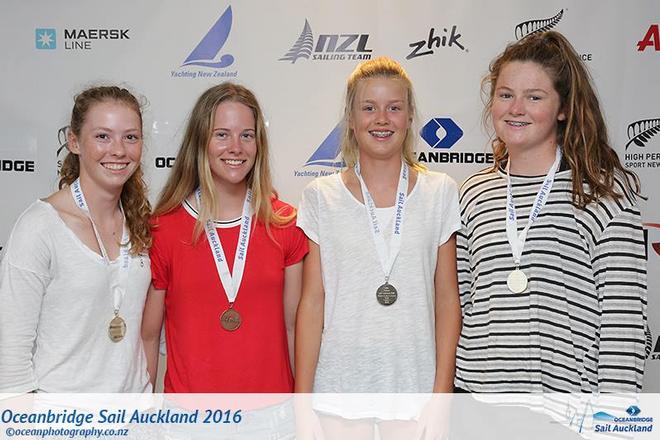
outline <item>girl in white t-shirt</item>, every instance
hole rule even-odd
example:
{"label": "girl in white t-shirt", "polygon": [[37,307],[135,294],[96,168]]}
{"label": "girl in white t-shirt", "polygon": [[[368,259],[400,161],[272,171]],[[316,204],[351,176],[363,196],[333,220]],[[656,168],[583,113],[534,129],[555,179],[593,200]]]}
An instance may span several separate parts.
{"label": "girl in white t-shirt", "polygon": [[[456,185],[447,175],[428,171],[415,161],[413,154],[414,132],[412,125],[416,112],[411,81],[401,66],[390,58],[382,57],[360,64],[348,79],[341,153],[346,166],[341,173],[316,179],[304,190],[297,223],[309,238],[310,252],[304,263],[303,294],[298,310],[296,332],[296,392],[367,393],[399,393],[452,392],[453,386],[455,351],[461,323],[457,283],[454,232],[460,228]],[[374,426],[372,419],[411,419],[417,415],[410,408],[394,404],[389,406],[353,405],[346,401],[316,401],[315,409],[355,420],[341,423],[342,433],[369,436]],[[325,429],[339,429],[332,417],[321,417]],[[404,424],[402,429],[414,429],[415,423]]]}

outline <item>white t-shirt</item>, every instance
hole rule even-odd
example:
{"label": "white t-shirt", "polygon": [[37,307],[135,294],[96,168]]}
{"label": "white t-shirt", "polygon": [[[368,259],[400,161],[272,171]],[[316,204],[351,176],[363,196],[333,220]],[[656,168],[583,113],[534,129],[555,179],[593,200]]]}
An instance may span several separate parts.
{"label": "white t-shirt", "polygon": [[109,270],[102,257],[84,245],[66,225],[51,204],[37,200],[21,215],[13,229],[0,268],[0,383],[0,392],[25,392],[35,390],[47,392],[147,392],[151,390],[140,332],[141,319],[146,294],[150,281],[150,261],[147,255],[131,256],[126,290],[119,314],[126,322],[127,332],[122,341],[115,343],[109,339],[108,328],[114,310],[112,288],[118,278],[119,260],[112,261]]}
{"label": "white t-shirt", "polygon": [[[398,291],[398,298],[392,306],[382,306],[376,300],[376,289],[384,283],[384,274],[378,258],[365,206],[354,197],[337,174],[316,179],[305,188],[296,221],[309,238],[320,246],[323,285],[325,294],[324,325],[314,387],[314,392],[337,393],[426,393],[432,391],[435,374],[434,278],[438,249],[460,226],[457,186],[445,173],[421,172],[406,202],[402,236],[401,250],[395,262],[389,281]],[[391,227],[385,227],[385,242],[389,242]]]}

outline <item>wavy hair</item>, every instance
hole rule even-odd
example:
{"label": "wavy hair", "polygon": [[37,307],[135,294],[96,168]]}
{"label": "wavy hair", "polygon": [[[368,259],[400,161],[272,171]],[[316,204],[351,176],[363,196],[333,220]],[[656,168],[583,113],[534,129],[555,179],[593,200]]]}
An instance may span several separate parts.
{"label": "wavy hair", "polygon": [[[532,62],[540,65],[549,76],[560,98],[560,110],[565,113],[566,119],[558,122],[557,139],[563,150],[564,158],[571,170],[573,178],[572,198],[575,205],[582,208],[588,204],[603,197],[618,199],[624,196],[616,189],[615,178],[619,177],[623,182],[625,189],[639,196],[641,192],[640,180],[635,173],[623,167],[617,154],[611,146],[608,137],[604,119],[590,74],[569,41],[556,30],[531,34],[520,40],[507,46],[503,52],[490,63],[489,72],[482,80],[482,92],[486,99],[483,119],[486,126],[490,122],[492,105],[497,82],[503,67],[511,62]],[[492,144],[494,155],[495,169],[501,166],[509,158],[505,143],[495,135]],[[589,188],[585,191],[584,182]]]}
{"label": "wavy hair", "polygon": [[407,130],[403,145],[402,157],[409,166],[419,171],[427,169],[416,161],[413,151],[415,140],[417,110],[412,83],[406,72],[400,64],[391,58],[382,56],[360,63],[350,75],[347,81],[343,119],[343,128],[341,140],[341,152],[343,160],[348,168],[352,168],[358,162],[359,149],[355,133],[350,127],[350,121],[353,115],[353,108],[356,97],[358,85],[362,80],[374,78],[386,78],[400,81],[406,89],[407,97],[407,104],[412,118],[411,125]]}
{"label": "wavy hair", "polygon": [[[151,208],[147,195],[147,189],[143,177],[142,167],[140,163],[135,171],[124,185],[120,197],[129,233],[129,241],[131,245],[131,254],[135,255],[147,252],[152,242],[151,230],[149,226],[149,220]],[[79,138],[82,126],[89,111],[93,106],[107,101],[120,103],[130,108],[140,117],[140,128],[142,132],[142,119],[141,106],[137,99],[129,90],[116,86],[97,86],[86,89],[75,97],[69,127],[69,136],[72,134]],[[80,176],[80,163],[78,155],[69,152],[64,159],[60,172],[59,187],[61,189],[72,184]]]}
{"label": "wavy hair", "polygon": [[216,109],[222,102],[238,102],[251,109],[255,120],[256,143],[257,149],[254,165],[246,177],[247,184],[253,193],[252,205],[257,218],[269,229],[271,225],[283,226],[291,222],[295,216],[295,210],[287,215],[281,210],[273,211],[270,199],[278,197],[272,185],[269,161],[269,147],[263,113],[254,94],[246,87],[229,82],[224,82],[205,91],[198,99],[191,112],[180,149],[177,155],[174,166],[156,204],[154,215],[159,216],[175,209],[200,186],[202,203],[193,233],[193,242],[198,239],[206,222],[212,218],[220,202],[215,193],[213,179],[208,157],[208,146],[211,139]]}

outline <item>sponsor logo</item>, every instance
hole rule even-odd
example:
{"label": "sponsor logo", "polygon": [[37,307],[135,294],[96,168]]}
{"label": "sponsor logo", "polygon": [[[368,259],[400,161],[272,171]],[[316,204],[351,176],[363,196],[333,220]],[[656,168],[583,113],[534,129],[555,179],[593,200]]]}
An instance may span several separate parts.
{"label": "sponsor logo", "polygon": [[57,133],[58,143],[59,145],[56,152],[57,167],[58,175],[60,171],[63,163],[63,158],[67,156],[68,150],[68,140],[67,133],[69,126],[64,126],[59,129]]}
{"label": "sponsor logo", "polygon": [[651,360],[660,360],[660,335],[656,340],[656,342],[651,354],[650,357]]}
{"label": "sponsor logo", "polygon": [[627,130],[628,141],[625,146],[626,152],[634,144],[637,151],[624,153],[624,166],[628,168],[660,168],[660,152],[650,151],[640,152],[638,148],[646,148],[648,143],[653,139],[656,134],[660,133],[660,118],[654,119],[645,119],[632,122],[628,125]]}
{"label": "sponsor logo", "polygon": [[617,416],[605,411],[600,411],[593,413],[593,432],[651,432],[653,427],[653,417],[647,416],[640,416],[642,410],[636,405],[630,405],[625,411],[626,415]]}
{"label": "sponsor logo", "polygon": [[417,152],[417,161],[424,163],[435,163],[488,164],[493,163],[493,153],[466,151],[459,152],[441,151],[444,150],[449,150],[463,137],[463,131],[460,127],[453,119],[445,117],[438,117],[430,120],[423,126],[420,132],[420,136],[431,149],[440,151],[421,151]]}
{"label": "sponsor logo", "polygon": [[0,159],[0,171],[5,172],[35,172],[35,162],[31,160],[22,160],[4,159]]}
{"label": "sponsor logo", "polygon": [[160,156],[155,158],[154,164],[157,169],[170,168],[174,167],[175,160],[176,158],[172,156]]}
{"label": "sponsor logo", "polygon": [[367,47],[369,34],[359,34],[355,33],[349,34],[320,34],[315,42],[314,36],[309,21],[306,19],[301,33],[289,50],[277,60],[291,62],[293,65],[299,58],[316,61],[338,61],[367,60],[371,59],[371,53],[373,50]]}
{"label": "sponsor logo", "polygon": [[332,170],[294,170],[294,177],[316,177],[333,174],[339,171],[345,165],[341,157],[340,147],[341,143],[341,138],[343,130],[343,124],[340,122],[335,126],[305,163],[303,167],[316,166],[328,167]]}
{"label": "sponsor logo", "polygon": [[56,49],[57,45],[56,30],[53,28],[35,28],[35,45],[36,49],[44,49],[51,50]]}
{"label": "sponsor logo", "polygon": [[457,30],[457,25],[452,25],[451,30],[443,27],[443,31],[436,34],[436,29],[432,27],[429,32],[428,38],[408,44],[412,51],[405,57],[408,60],[422,56],[434,54],[434,49],[445,48],[454,48],[460,51],[468,52],[468,51],[459,39],[463,36]]}
{"label": "sponsor logo", "polygon": [[228,53],[221,52],[230,35],[232,26],[233,14],[231,6],[228,6],[222,14],[183,62],[179,69],[171,71],[171,77],[184,78],[225,78],[238,76],[238,71],[233,71],[223,70],[233,64],[235,60],[234,56]]}
{"label": "sponsor logo", "polygon": [[528,20],[518,24],[515,27],[515,36],[517,40],[519,40],[528,35],[535,33],[547,31],[555,27],[561,20],[564,13],[564,9],[561,9],[557,14],[549,18]]}
{"label": "sponsor logo", "polygon": [[637,42],[637,51],[644,51],[650,47],[654,47],[655,51],[660,51],[660,32],[658,24],[652,24],[647,31],[645,35],[641,40]]}

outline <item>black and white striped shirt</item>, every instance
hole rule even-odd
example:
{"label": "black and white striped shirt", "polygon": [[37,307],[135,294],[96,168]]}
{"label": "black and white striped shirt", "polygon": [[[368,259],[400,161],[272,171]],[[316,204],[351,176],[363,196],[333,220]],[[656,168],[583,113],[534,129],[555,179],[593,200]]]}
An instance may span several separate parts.
{"label": "black and white striped shirt", "polygon": [[[636,392],[641,390],[644,369],[647,296],[645,247],[640,215],[633,196],[617,181],[619,192],[627,195],[619,200],[605,199],[581,209],[572,205],[571,170],[558,171],[547,203],[529,230],[522,255],[520,269],[528,276],[528,287],[523,294],[512,294],[507,287],[507,276],[515,267],[506,232],[506,174],[490,170],[475,174],[464,182],[460,192],[462,228],[457,237],[458,271],[463,317],[463,327],[457,353],[456,386],[474,392]],[[519,232],[525,227],[531,207],[544,178],[511,176],[513,197],[516,206]]]}

